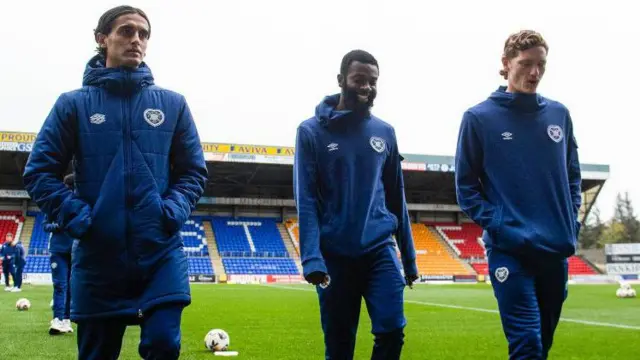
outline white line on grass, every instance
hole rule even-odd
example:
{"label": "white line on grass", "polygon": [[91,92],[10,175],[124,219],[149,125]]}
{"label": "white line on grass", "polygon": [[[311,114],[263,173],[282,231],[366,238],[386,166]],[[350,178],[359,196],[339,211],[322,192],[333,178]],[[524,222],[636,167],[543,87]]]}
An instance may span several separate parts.
{"label": "white line on grass", "polygon": [[[488,313],[499,314],[498,310],[479,308],[462,306],[427,302],[412,300],[405,300],[405,303],[408,303],[435,307],[455,309]],[[584,320],[565,318],[561,318],[561,321],[586,325],[634,330],[640,330],[640,326],[636,326],[620,324],[599,322]],[[315,290],[306,288],[291,287],[276,285],[265,285],[263,286],[277,288],[279,289],[294,290],[309,292],[315,292]]]}

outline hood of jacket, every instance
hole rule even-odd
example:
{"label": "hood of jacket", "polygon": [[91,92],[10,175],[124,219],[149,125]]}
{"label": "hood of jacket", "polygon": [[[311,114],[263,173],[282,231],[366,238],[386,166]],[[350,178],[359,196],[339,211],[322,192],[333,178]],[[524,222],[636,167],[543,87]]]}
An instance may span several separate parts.
{"label": "hood of jacket", "polygon": [[151,70],[144,62],[137,68],[133,69],[121,67],[115,68],[107,68],[105,65],[105,58],[101,55],[95,55],[86,65],[83,78],[83,86],[93,86],[103,88],[112,93],[124,95],[134,93],[145,87],[150,86],[154,84],[154,79]]}

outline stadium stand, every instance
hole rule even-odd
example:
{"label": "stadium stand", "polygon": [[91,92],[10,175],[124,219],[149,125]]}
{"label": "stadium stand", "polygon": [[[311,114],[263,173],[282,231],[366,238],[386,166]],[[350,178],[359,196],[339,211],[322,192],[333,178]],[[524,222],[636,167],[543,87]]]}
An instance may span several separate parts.
{"label": "stadium stand", "polygon": [[24,219],[20,211],[0,211],[0,243],[4,243],[6,234],[11,232],[14,236],[19,237],[23,225]]}
{"label": "stadium stand", "polygon": [[[411,227],[417,254],[417,263],[420,275],[468,275],[472,273],[465,265],[452,254],[449,251],[439,238],[426,225],[413,223]],[[298,238],[299,234],[299,228],[296,219],[288,219],[284,224],[297,247],[299,247],[299,242]],[[400,257],[399,251],[398,256]]]}
{"label": "stadium stand", "polygon": [[[185,252],[188,256],[189,268],[189,274],[210,275],[215,275],[210,261],[206,238],[201,218],[193,217],[186,222],[181,231],[185,248]],[[50,234],[45,232],[43,228],[45,217],[42,213],[33,214],[35,217],[35,223],[28,252],[27,263],[25,269],[25,273],[49,273],[50,269],[48,248],[50,239]]]}
{"label": "stadium stand", "polygon": [[50,234],[44,231],[44,225],[45,217],[43,213],[37,213],[35,214],[31,214],[35,217],[35,221],[28,252],[28,255],[48,255],[49,242]]}
{"label": "stadium stand", "polygon": [[[569,270],[568,270],[570,275],[594,275],[598,272],[595,270],[586,262],[579,256],[573,256],[568,259]],[[488,275],[488,264],[485,260],[481,262],[471,263],[471,265],[478,275]]]}
{"label": "stadium stand", "polygon": [[461,261],[456,259],[448,250],[442,242],[425,224],[412,224],[412,230],[417,256],[417,264],[420,275],[467,275],[472,274]]}
{"label": "stadium stand", "polygon": [[[471,223],[465,223],[461,225],[449,224],[434,224],[434,226],[441,235],[451,244],[459,250],[459,257],[472,260],[470,264],[474,270],[479,275],[488,275],[488,266],[484,252],[484,248],[481,244],[482,229],[478,225]],[[597,274],[597,271],[579,256],[573,256],[569,258],[569,275],[590,275]]]}
{"label": "stadium stand", "polygon": [[291,258],[261,258],[240,257],[236,258],[223,258],[222,260],[227,274],[265,275],[263,274],[276,275],[295,275],[299,274],[296,264]]}
{"label": "stadium stand", "polygon": [[488,264],[486,261],[482,261],[482,262],[471,263],[471,265],[474,270],[479,275],[488,275]]}
{"label": "stadium stand", "polygon": [[598,272],[592,268],[586,261],[579,256],[571,256],[568,261],[569,273],[571,275],[594,275]]}
{"label": "stadium stand", "polygon": [[45,219],[44,213],[37,212],[39,213],[28,213],[29,216],[35,216],[35,221],[33,231],[30,241],[24,273],[34,273],[41,274],[50,272],[49,252],[48,252],[50,233],[46,233],[43,228]]}
{"label": "stadium stand", "polygon": [[480,258],[485,258],[485,250],[481,242],[482,230],[480,227],[472,223],[464,223],[459,225],[453,224],[431,224],[442,237],[457,250],[457,254],[463,259]]}
{"label": "stadium stand", "polygon": [[193,275],[197,274],[202,275],[215,275],[209,255],[209,251],[202,218],[195,216],[186,221],[181,230],[181,235],[183,239],[185,254],[186,252],[189,264],[189,275]]}
{"label": "stadium stand", "polygon": [[264,275],[298,275],[299,271],[294,260],[290,258],[278,229],[276,219],[268,218],[245,218],[213,217],[212,223],[218,248],[226,274]]}
{"label": "stadium stand", "polygon": [[293,242],[298,253],[299,255],[299,225],[297,221],[297,219],[288,219],[284,223],[288,232],[290,236],[293,240]]}

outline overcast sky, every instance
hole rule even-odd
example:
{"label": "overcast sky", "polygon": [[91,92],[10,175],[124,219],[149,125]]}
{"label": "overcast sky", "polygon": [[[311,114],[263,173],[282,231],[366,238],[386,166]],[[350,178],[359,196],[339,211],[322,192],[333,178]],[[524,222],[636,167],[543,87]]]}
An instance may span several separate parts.
{"label": "overcast sky", "polygon": [[[343,54],[356,47],[370,51],[380,62],[380,76],[374,113],[395,126],[401,152],[454,156],[459,122],[465,109],[483,100],[503,82],[498,73],[503,42],[509,34],[528,27],[541,32],[550,46],[547,71],[538,91],[565,104],[571,110],[582,162],[611,164],[611,175],[597,204],[605,216],[611,216],[616,193],[629,191],[640,209],[640,179],[636,106],[640,103],[639,41],[638,10],[632,1],[454,1],[292,1],[151,1],[129,1],[149,14],[152,31],[146,61],[155,75],[156,84],[185,94],[193,112],[203,141],[293,146],[297,124],[313,114],[315,106],[325,95],[338,92],[336,77]],[[92,33],[102,12],[122,2],[85,0],[27,1],[4,2],[0,36],[3,42],[0,60],[0,130],[37,132],[59,93],[80,87],[85,63],[92,56],[95,45]]]}

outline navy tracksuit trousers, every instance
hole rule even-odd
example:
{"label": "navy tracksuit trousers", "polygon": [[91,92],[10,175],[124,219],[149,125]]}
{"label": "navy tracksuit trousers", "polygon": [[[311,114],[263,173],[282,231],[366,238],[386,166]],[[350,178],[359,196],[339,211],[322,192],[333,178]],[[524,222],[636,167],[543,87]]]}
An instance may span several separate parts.
{"label": "navy tracksuit trousers", "polygon": [[322,327],[325,341],[325,359],[330,360],[349,360],[353,359],[362,298],[364,298],[372,324],[372,332],[376,338],[371,359],[390,360],[399,359],[404,340],[403,330],[406,325],[403,306],[403,293],[406,283],[401,272],[401,265],[392,246],[385,246],[359,258],[348,258],[325,256],[325,261],[331,281],[327,288],[317,287],[320,305]]}
{"label": "navy tracksuit trousers", "polygon": [[71,253],[57,253],[55,252],[50,254],[50,262],[52,274],[53,289],[53,317],[61,320],[66,319],[70,319],[70,308],[71,296],[70,287],[71,265]]}
{"label": "navy tracksuit trousers", "polygon": [[13,265],[13,260],[8,260],[4,259],[2,263],[2,268],[5,281],[5,286],[8,287],[10,286],[10,275],[13,280],[15,286],[19,285],[18,284],[16,277],[15,267]]}
{"label": "navy tracksuit trousers", "polygon": [[114,360],[119,358],[123,338],[127,325],[139,323],[141,327],[141,337],[138,351],[141,358],[145,360],[175,360],[179,358],[181,345],[181,333],[180,329],[181,317],[184,305],[175,305],[167,304],[158,307],[147,313],[141,321],[119,317],[78,321],[78,360]]}
{"label": "navy tracksuit trousers", "polygon": [[560,259],[538,258],[512,255],[492,248],[488,252],[489,272],[495,296],[497,300],[504,332],[509,344],[509,359],[525,359],[529,360],[540,359],[547,359],[549,351],[552,345],[554,333],[559,321],[563,304],[567,297],[568,263],[566,259]]}

